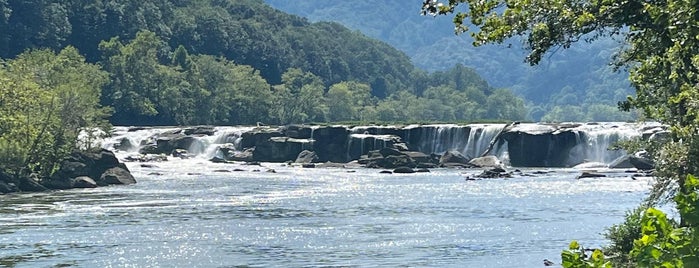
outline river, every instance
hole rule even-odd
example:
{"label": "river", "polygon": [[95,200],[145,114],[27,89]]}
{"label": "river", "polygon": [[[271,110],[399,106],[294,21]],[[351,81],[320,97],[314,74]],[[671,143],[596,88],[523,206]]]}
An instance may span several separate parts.
{"label": "river", "polygon": [[404,174],[382,174],[372,169],[319,168],[307,169],[263,162],[261,166],[210,163],[203,158],[191,160],[173,160],[144,167],[137,163],[128,164],[138,181],[136,185],[0,196],[0,266],[37,267],[331,267],[543,267],[543,258],[560,264],[560,253],[574,238],[587,247],[598,247],[607,243],[602,234],[608,226],[622,221],[625,211],[636,206],[648,192],[651,180],[642,178],[633,181],[628,174],[619,172],[608,178],[575,180],[580,171],[575,169],[523,170],[527,174],[545,173],[504,179],[465,180],[474,170],[434,169],[429,173]]}

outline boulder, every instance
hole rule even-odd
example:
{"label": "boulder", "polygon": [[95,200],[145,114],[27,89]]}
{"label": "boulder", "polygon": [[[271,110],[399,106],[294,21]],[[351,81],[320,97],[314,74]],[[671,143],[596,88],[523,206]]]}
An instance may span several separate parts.
{"label": "boulder", "polygon": [[503,168],[496,167],[494,168],[486,169],[481,173],[475,176],[475,177],[482,178],[509,178],[513,176],[505,171]]}
{"label": "boulder", "polygon": [[589,172],[583,172],[582,174],[577,177],[577,179],[588,178],[597,178],[606,177],[606,175],[602,174],[595,173]]}
{"label": "boulder", "polygon": [[403,174],[407,174],[416,173],[416,172],[413,168],[407,167],[398,167],[393,170],[393,173]]}
{"label": "boulder", "polygon": [[10,183],[3,181],[0,180],[0,194],[4,194],[11,193],[19,191],[19,189],[14,183]]}
{"label": "boulder", "polygon": [[306,168],[316,168],[316,165],[313,163],[305,163],[301,165],[303,166],[301,167]]}
{"label": "boulder", "polygon": [[91,178],[86,176],[81,176],[76,178],[75,178],[72,183],[74,188],[94,188],[98,187],[97,183]]}
{"label": "boulder", "polygon": [[266,142],[274,137],[282,137],[285,135],[279,130],[274,128],[264,127],[258,127],[250,131],[242,133],[241,138],[240,146],[244,149],[255,147],[260,144]]}
{"label": "boulder", "polygon": [[158,154],[160,155],[148,154],[140,154],[136,155],[131,155],[127,156],[124,160],[128,162],[161,162],[168,161],[168,157],[166,155]]}
{"label": "boulder", "polygon": [[449,150],[444,155],[443,154],[439,160],[439,163],[443,165],[448,163],[467,164],[470,160],[465,156],[459,152],[454,150]]}
{"label": "boulder", "polygon": [[110,168],[103,173],[96,182],[98,186],[117,185],[122,185],[135,184],[136,182],[134,178],[128,170],[121,167],[114,167]]}
{"label": "boulder", "polygon": [[366,165],[367,167],[372,168],[387,168],[408,167],[413,168],[417,166],[413,159],[406,155],[390,155],[383,158],[378,158],[370,160]]}
{"label": "boulder", "polygon": [[114,149],[121,151],[130,151],[137,147],[131,142],[131,140],[125,137],[121,139],[120,138],[119,143],[118,143],[114,145]]}
{"label": "boulder", "polygon": [[175,157],[182,159],[188,159],[194,157],[194,155],[189,153],[187,150],[183,149],[176,149],[172,151],[172,156]]}
{"label": "boulder", "polygon": [[625,169],[632,168],[634,167],[632,163],[631,162],[631,156],[629,155],[624,155],[614,160],[609,164],[609,168],[618,169]]}
{"label": "boulder", "polygon": [[232,161],[240,161],[249,162],[254,161],[254,154],[255,148],[249,148],[243,151],[235,151],[229,154],[227,158],[228,159]]}
{"label": "boulder", "polygon": [[314,163],[318,162],[318,158],[315,152],[307,150],[304,150],[298,155],[295,161],[295,163],[303,163],[305,164],[310,163]]}
{"label": "boulder", "polygon": [[655,168],[654,165],[655,165],[654,161],[650,158],[649,154],[645,151],[641,151],[634,154],[634,155],[630,156],[629,160],[632,165],[639,170],[651,170]]}
{"label": "boulder", "polygon": [[215,133],[215,127],[211,126],[193,126],[195,127],[191,127],[183,129],[183,133],[186,135],[194,135],[213,136]]}
{"label": "boulder", "polygon": [[405,155],[405,154],[397,149],[393,148],[384,147],[384,148],[379,149],[379,153],[384,157],[393,156],[401,156]]}
{"label": "boulder", "polygon": [[471,165],[472,165],[476,167],[487,168],[501,168],[504,166],[500,160],[495,156],[483,156],[485,157],[480,157],[472,159],[467,163]]}
{"label": "boulder", "polygon": [[36,192],[45,191],[49,189],[39,183],[39,180],[36,174],[31,174],[29,177],[19,178],[19,184],[17,185],[19,190],[21,191],[30,192]]}

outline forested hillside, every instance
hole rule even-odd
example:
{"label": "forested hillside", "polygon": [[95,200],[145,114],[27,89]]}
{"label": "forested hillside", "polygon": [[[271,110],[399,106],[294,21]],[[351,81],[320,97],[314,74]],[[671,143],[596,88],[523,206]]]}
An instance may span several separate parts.
{"label": "forested hillside", "polygon": [[271,5],[284,11],[306,17],[313,21],[335,21],[391,44],[406,53],[418,67],[428,70],[442,70],[461,64],[474,69],[493,86],[510,88],[532,104],[531,116],[534,120],[563,121],[596,121],[633,120],[633,114],[618,112],[617,101],[622,101],[633,92],[627,79],[628,73],[613,73],[611,67],[607,65],[619,45],[616,41],[608,39],[590,43],[577,42],[571,49],[554,51],[537,66],[530,66],[524,62],[525,54],[517,40],[505,44],[473,47],[471,38],[467,35],[456,36],[449,29],[454,27],[450,17],[426,17],[420,15],[421,0],[404,1],[398,0],[372,1],[313,0],[288,1],[284,0],[265,0]]}
{"label": "forested hillside", "polygon": [[88,62],[97,64],[110,75],[101,92],[101,104],[113,108],[112,124],[253,124],[259,121],[280,124],[308,122],[345,121],[440,121],[519,120],[526,119],[528,112],[523,101],[507,90],[497,90],[489,85],[471,69],[459,65],[433,74],[415,68],[405,54],[387,44],[333,22],[309,23],[306,19],[273,9],[261,0],[239,0],[153,1],[117,0],[95,1],[73,0],[62,1],[48,0],[20,1],[0,0],[0,57],[9,60],[28,50],[47,48],[57,52],[67,47],[75,47]]}

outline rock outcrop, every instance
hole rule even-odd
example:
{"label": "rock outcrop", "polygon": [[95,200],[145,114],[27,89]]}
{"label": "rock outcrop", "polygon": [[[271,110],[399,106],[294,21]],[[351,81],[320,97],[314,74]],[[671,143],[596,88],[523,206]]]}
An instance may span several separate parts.
{"label": "rock outcrop", "polygon": [[61,162],[58,170],[50,178],[40,178],[34,174],[25,178],[23,177],[17,178],[5,173],[0,173],[0,193],[7,193],[21,191],[32,192],[49,190],[53,189],[62,190],[76,188],[93,188],[99,186],[104,186],[120,184],[134,184],[136,181],[126,166],[117,159],[113,152],[106,150],[101,150],[96,152],[75,152],[68,156]]}

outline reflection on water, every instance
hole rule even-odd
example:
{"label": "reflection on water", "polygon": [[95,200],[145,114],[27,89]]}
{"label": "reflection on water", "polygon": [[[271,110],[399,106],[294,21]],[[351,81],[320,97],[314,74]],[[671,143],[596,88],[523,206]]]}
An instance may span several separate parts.
{"label": "reflection on water", "polygon": [[[623,174],[616,178],[575,180],[576,171],[562,170],[540,177],[471,181],[465,181],[461,170],[436,170],[429,174],[383,175],[374,170],[358,170],[352,174],[340,169],[304,169],[265,164],[276,169],[277,173],[253,172],[215,173],[207,170],[236,167],[202,162],[172,162],[151,169],[130,165],[140,182],[131,186],[0,196],[0,266],[77,266],[81,267],[128,266],[146,267],[163,266],[229,267],[238,265],[261,266],[380,266],[539,267],[544,258],[556,259],[571,239],[579,239],[587,246],[598,246],[605,243],[601,234],[605,227],[621,221],[624,212],[638,204],[649,187],[649,181],[629,179]],[[146,175],[155,171],[165,176]],[[186,175],[194,171],[202,175]]]}

